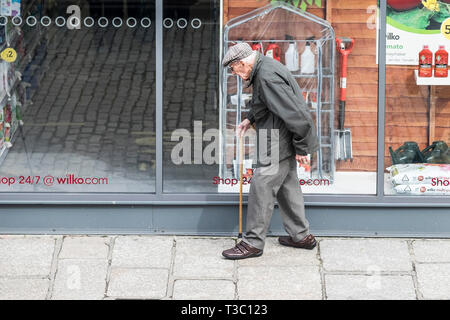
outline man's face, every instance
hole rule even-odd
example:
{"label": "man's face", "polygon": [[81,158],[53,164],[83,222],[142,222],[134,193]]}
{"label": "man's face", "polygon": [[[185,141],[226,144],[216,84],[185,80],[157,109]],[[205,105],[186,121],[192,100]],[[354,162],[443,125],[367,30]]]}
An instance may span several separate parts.
{"label": "man's face", "polygon": [[231,63],[229,66],[230,69],[232,74],[240,76],[243,80],[248,80],[250,76],[252,70],[252,66],[242,61],[238,61]]}

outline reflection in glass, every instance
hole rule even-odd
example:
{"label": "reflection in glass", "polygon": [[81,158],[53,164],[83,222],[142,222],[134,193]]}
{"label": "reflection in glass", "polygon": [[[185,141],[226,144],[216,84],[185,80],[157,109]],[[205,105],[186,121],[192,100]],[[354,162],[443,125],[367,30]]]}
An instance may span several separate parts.
{"label": "reflection in glass", "polygon": [[[4,36],[2,45],[14,48],[18,55],[17,62],[9,64],[3,61],[0,70],[4,80],[1,86],[2,97],[2,154],[0,160],[0,176],[5,177],[15,177],[17,182],[12,185],[0,184],[0,192],[154,192],[155,188],[155,118],[155,27],[143,27],[139,24],[142,18],[154,21],[155,1],[77,1],[79,10],[73,6],[73,1],[38,1],[22,1],[20,14],[23,20],[21,27],[12,28],[10,21],[0,33]],[[132,19],[137,22],[135,27],[112,25],[113,21]]]}

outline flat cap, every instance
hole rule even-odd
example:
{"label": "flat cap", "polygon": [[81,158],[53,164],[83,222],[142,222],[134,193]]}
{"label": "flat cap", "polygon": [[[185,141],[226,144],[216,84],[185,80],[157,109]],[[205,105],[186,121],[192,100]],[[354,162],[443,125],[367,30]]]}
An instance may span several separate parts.
{"label": "flat cap", "polygon": [[224,57],[222,63],[223,66],[226,67],[231,63],[241,60],[251,55],[252,53],[252,49],[248,43],[244,42],[241,42],[229,48]]}

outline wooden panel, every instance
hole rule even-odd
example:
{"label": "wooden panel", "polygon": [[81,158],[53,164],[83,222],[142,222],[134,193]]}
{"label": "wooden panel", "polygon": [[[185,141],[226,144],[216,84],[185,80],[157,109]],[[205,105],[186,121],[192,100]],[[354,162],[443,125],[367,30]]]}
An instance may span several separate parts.
{"label": "wooden panel", "polygon": [[372,126],[376,127],[377,123],[377,113],[355,111],[353,112],[346,112],[345,123],[345,127],[359,126],[366,127]]}
{"label": "wooden panel", "polygon": [[344,10],[340,9],[333,9],[332,11],[333,23],[359,23],[366,24],[371,17],[375,13],[369,12],[368,14],[366,8],[363,9],[348,9]]}
{"label": "wooden panel", "polygon": [[426,99],[419,97],[420,98],[414,97],[401,97],[399,98],[392,98],[386,99],[386,113],[396,112],[405,113],[425,113],[428,111],[428,107]]}
{"label": "wooden panel", "polygon": [[364,156],[359,156],[355,158],[354,157],[353,162],[347,161],[348,162],[342,161],[337,161],[336,164],[336,169],[339,171],[376,171],[377,165],[377,159],[376,157]]}
{"label": "wooden panel", "polygon": [[[378,74],[378,65],[376,64],[375,50],[374,52],[373,51],[371,55],[357,55],[356,56],[355,51],[352,51],[349,56],[348,61],[348,66],[351,67],[366,68],[371,69]],[[354,49],[356,50],[356,46]],[[375,47],[374,45],[374,51]]]}
{"label": "wooden panel", "polygon": [[389,100],[390,99],[397,99],[403,97],[428,97],[428,88],[424,86],[411,85],[407,85],[401,84],[399,85],[392,85],[386,86],[386,94]]}
{"label": "wooden panel", "polygon": [[[375,98],[361,98],[354,97],[346,99],[346,112],[352,112],[356,111],[361,112],[377,112],[378,108],[378,100]],[[338,112],[337,106],[336,108],[336,112]]]}
{"label": "wooden panel", "polygon": [[244,0],[246,1],[238,0],[228,0],[229,4],[229,6],[234,8],[239,7],[244,8],[248,8],[252,9],[262,7],[270,3],[270,1],[268,0]]}
{"label": "wooden panel", "polygon": [[446,141],[450,146],[450,126],[449,126],[442,128],[438,127],[436,128],[435,137],[438,140],[442,140]]}
{"label": "wooden panel", "polygon": [[347,80],[347,89],[353,84],[371,84],[378,85],[378,69],[374,68],[358,68],[350,67],[350,63],[347,70],[348,75]]}
{"label": "wooden panel", "polygon": [[377,98],[378,96],[378,85],[372,84],[356,84],[347,88],[347,97],[350,98],[354,97],[361,98]]}
{"label": "wooden panel", "polygon": [[377,1],[375,0],[333,0],[333,8],[338,9],[347,9],[351,10],[358,9],[362,9],[366,10],[369,6],[377,5]]}
{"label": "wooden panel", "polygon": [[366,28],[368,27],[364,24],[355,24],[350,23],[346,24],[333,24],[336,36],[344,36],[354,38],[372,39],[376,39],[376,30]]}

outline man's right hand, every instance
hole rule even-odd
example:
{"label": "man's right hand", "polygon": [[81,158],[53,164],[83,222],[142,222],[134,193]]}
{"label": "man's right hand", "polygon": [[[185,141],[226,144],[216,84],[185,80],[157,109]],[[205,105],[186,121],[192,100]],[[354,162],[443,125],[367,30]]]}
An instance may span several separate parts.
{"label": "man's right hand", "polygon": [[245,133],[250,127],[250,121],[247,119],[246,119],[242,121],[237,128],[236,133],[236,134],[238,137],[242,137]]}

